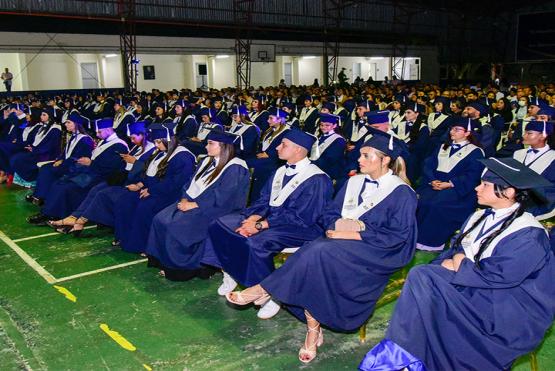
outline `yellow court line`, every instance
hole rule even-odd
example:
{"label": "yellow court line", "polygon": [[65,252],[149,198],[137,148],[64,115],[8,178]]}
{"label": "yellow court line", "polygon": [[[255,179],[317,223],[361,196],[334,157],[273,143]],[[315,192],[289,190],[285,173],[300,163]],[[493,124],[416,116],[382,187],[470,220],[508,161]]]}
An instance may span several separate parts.
{"label": "yellow court line", "polygon": [[40,265],[30,256],[23,250],[12,240],[5,234],[0,230],[0,239],[14,251],[18,255],[22,258],[22,260],[34,270],[44,279],[50,284],[54,283],[56,282],[56,278]]}
{"label": "yellow court line", "polygon": [[[46,237],[53,236],[57,236],[61,235],[60,233],[56,232],[53,232],[49,233],[40,235],[27,237],[13,240],[13,242],[19,242],[31,240]],[[84,229],[89,229],[96,228],[96,225],[94,225],[90,226],[84,227]]]}
{"label": "yellow court line", "polygon": [[104,332],[111,338],[119,345],[123,348],[129,351],[136,351],[137,348],[120,334],[117,331],[111,330],[107,324],[100,324],[100,326],[99,326],[102,330]]}
{"label": "yellow court line", "polygon": [[63,282],[95,274],[126,267],[129,266],[134,265],[148,261],[148,259],[144,258],[146,259],[141,259],[129,262],[111,266],[94,270],[73,275],[56,279],[53,283]]}

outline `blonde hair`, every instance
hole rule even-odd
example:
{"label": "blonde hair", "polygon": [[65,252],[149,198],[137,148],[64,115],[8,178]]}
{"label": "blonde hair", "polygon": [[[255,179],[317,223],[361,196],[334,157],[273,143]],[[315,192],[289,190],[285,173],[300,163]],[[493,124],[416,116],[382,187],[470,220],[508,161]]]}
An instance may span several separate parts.
{"label": "blonde hair", "polygon": [[389,156],[381,151],[374,148],[374,149],[381,160],[385,157],[389,157],[390,159],[388,166],[388,168],[392,170],[393,174],[397,176],[403,180],[403,181],[409,185],[412,185],[406,174],[406,164],[403,158],[399,156],[394,160]]}

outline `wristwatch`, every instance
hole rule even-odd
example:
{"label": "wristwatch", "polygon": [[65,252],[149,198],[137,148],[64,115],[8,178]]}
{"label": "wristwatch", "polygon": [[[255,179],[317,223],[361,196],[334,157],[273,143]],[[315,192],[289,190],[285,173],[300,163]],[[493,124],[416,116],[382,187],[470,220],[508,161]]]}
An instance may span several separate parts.
{"label": "wristwatch", "polygon": [[261,222],[259,221],[255,223],[255,228],[260,231],[261,230],[263,229],[263,226]]}

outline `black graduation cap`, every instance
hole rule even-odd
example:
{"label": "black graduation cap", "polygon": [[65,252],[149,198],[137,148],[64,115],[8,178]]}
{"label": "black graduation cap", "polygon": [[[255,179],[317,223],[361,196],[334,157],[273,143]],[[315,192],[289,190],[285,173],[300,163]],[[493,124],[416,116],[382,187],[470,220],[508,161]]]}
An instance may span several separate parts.
{"label": "black graduation cap", "polygon": [[478,160],[487,168],[482,177],[483,180],[506,187],[508,186],[523,190],[529,189],[531,190],[553,186],[553,184],[539,174],[529,168],[522,163],[512,158],[488,158]]}

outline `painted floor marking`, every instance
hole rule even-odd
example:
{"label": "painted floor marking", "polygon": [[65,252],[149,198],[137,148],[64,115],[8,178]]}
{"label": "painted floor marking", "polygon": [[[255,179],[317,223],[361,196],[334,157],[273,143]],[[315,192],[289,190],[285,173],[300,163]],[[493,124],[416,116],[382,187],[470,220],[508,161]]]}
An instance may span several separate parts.
{"label": "painted floor marking", "polygon": [[[52,235],[59,235],[56,232],[43,235],[14,240],[10,239],[4,232],[0,230],[0,240],[10,247],[23,261],[40,275],[47,283],[52,284],[68,281],[78,278],[113,270],[146,262],[148,259],[145,258],[102,268],[73,275],[60,278],[55,277],[22,249],[17,245],[16,241],[25,241],[30,239],[44,237]],[[96,226],[85,227],[88,228],[93,228]]]}
{"label": "painted floor marking", "polygon": [[[53,236],[57,236],[61,235],[60,233],[56,232],[51,232],[53,233],[48,233],[40,235],[33,236],[22,238],[16,239],[12,241],[18,243],[19,242],[31,240],[46,237]],[[89,229],[96,228],[96,225],[93,225],[89,226],[83,228],[85,229]]]}
{"label": "painted floor marking", "polygon": [[148,261],[149,260],[145,258],[133,261],[115,265],[94,270],[73,275],[56,279],[53,283],[63,282],[83,277],[100,273],[125,267],[134,265]]}
{"label": "painted floor marking", "polygon": [[21,257],[23,261],[33,269],[44,279],[50,284],[56,283],[56,278],[40,265],[30,256],[23,250],[12,240],[5,234],[0,230],[0,239],[10,247],[15,253]]}

